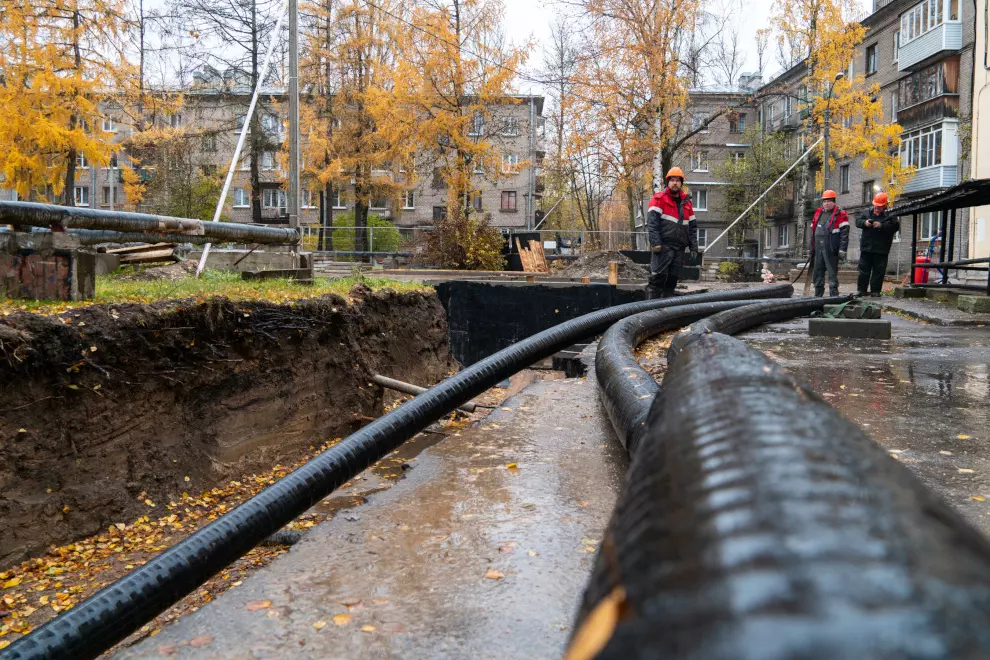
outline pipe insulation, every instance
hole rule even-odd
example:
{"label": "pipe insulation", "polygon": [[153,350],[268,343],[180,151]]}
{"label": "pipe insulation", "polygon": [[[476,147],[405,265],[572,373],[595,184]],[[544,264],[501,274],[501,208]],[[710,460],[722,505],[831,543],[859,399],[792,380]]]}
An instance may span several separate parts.
{"label": "pipe insulation", "polygon": [[649,310],[703,302],[792,296],[793,286],[781,284],[625,304],[596,311],[547,329],[475,363],[385,415],[372,422],[231,511],[93,596],[0,651],[0,659],[94,658],[163,611],[271,535],[431,423],[525,367],[583,339],[600,334],[620,318]]}

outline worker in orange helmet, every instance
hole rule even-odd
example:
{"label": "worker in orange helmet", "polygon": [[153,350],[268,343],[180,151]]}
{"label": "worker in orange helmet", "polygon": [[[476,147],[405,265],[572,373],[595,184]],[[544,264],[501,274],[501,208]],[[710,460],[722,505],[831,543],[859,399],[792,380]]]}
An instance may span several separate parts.
{"label": "worker in orange helmet", "polygon": [[650,202],[647,217],[647,224],[651,253],[650,275],[646,290],[648,299],[673,296],[685,249],[689,250],[693,261],[698,256],[698,236],[696,220],[690,196],[683,191],[684,175],[680,167],[672,167],[667,173],[665,179],[666,187],[654,195]]}
{"label": "worker in orange helmet", "polygon": [[816,297],[822,297],[824,293],[826,271],[828,275],[830,295],[837,296],[839,292],[838,273],[838,264],[846,259],[848,245],[849,221],[846,211],[839,209],[836,202],[836,194],[834,190],[825,190],[822,195],[822,205],[814,213],[812,225],[812,249],[813,279]]}
{"label": "worker in orange helmet", "polygon": [[889,199],[887,193],[879,192],[873,197],[873,207],[860,213],[855,222],[856,226],[862,230],[860,242],[860,255],[858,267],[858,278],[857,295],[863,297],[868,295],[880,297],[889,254],[894,236],[900,229],[899,221],[896,216],[888,214],[887,210]]}

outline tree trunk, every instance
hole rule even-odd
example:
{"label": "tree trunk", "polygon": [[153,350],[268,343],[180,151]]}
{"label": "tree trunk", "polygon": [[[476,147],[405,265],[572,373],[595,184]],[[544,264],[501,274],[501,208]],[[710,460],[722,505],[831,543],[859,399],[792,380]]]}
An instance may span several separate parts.
{"label": "tree trunk", "polygon": [[[262,151],[260,122],[257,110],[249,119],[250,171],[252,221],[256,223],[262,223],[262,196],[259,163]],[[251,5],[251,85],[252,93],[258,83],[259,73],[259,47],[257,17],[257,0],[252,0]]]}
{"label": "tree trunk", "polygon": [[633,239],[636,231],[636,209],[634,192],[632,186],[626,186],[626,195],[627,207],[629,214],[629,226],[631,234],[630,238],[633,243],[632,247],[635,247]]}
{"label": "tree trunk", "polygon": [[[70,147],[68,154],[68,159],[65,178],[64,201],[64,206],[74,206],[75,171],[77,152],[74,147]],[[73,34],[74,68],[76,75],[81,75],[81,55],[79,41],[79,23],[80,15],[77,7],[72,13]],[[74,112],[69,119],[69,130],[73,130],[77,127],[78,118]]]}
{"label": "tree trunk", "polygon": [[807,226],[807,220],[805,210],[806,206],[807,186],[810,170],[809,157],[804,157],[798,169],[795,196],[795,210],[794,214],[796,222],[796,235],[795,237],[798,256],[803,256],[809,253],[809,249],[806,244]]}

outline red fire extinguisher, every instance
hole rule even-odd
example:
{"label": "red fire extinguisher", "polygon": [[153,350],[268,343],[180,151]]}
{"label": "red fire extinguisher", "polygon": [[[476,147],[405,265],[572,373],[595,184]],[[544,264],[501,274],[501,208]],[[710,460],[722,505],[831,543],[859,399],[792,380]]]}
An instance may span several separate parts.
{"label": "red fire extinguisher", "polygon": [[[926,268],[914,267],[914,284],[928,284],[929,269]],[[927,256],[923,254],[920,254],[916,256],[915,262],[919,264],[924,263],[930,263],[931,259]]]}

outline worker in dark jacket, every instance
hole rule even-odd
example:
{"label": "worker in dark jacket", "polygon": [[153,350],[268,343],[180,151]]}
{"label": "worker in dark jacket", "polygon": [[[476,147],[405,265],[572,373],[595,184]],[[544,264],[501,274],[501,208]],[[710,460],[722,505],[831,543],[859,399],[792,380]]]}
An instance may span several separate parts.
{"label": "worker in dark jacket", "polygon": [[900,228],[898,218],[887,214],[888,196],[884,191],[875,195],[872,208],[861,213],[855,221],[856,226],[862,230],[860,245],[860,257],[858,267],[858,278],[857,295],[863,297],[867,296],[868,288],[871,296],[880,297],[883,281],[886,270],[889,253],[893,239]]}
{"label": "worker in dark jacket", "polygon": [[822,197],[822,205],[814,213],[812,227],[812,243],[813,279],[816,297],[822,297],[824,293],[826,271],[828,275],[830,295],[837,296],[839,292],[838,275],[839,263],[845,261],[848,247],[849,221],[846,211],[839,209],[836,203],[836,193],[832,190],[824,190]]}
{"label": "worker in dark jacket", "polygon": [[683,191],[684,175],[680,168],[674,167],[667,172],[665,189],[655,194],[651,200],[647,216],[648,231],[652,254],[649,280],[646,290],[648,298],[662,298],[674,295],[679,270],[683,262],[685,248],[689,250],[693,261],[698,255],[698,235],[696,221],[690,197]]}

